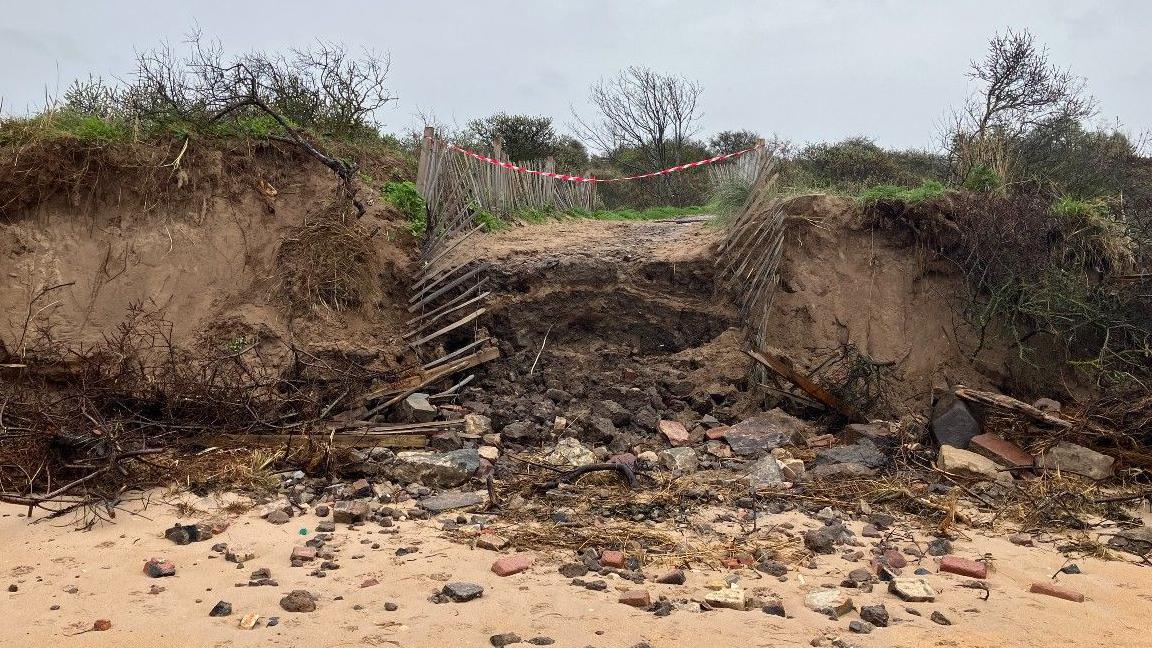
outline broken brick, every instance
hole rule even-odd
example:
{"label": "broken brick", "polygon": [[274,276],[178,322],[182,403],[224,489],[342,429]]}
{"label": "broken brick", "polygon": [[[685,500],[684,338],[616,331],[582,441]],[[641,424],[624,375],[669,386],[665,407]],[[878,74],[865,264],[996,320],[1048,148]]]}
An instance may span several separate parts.
{"label": "broken brick", "polygon": [[623,568],[625,564],[625,556],[624,552],[616,550],[606,550],[601,553],[600,562],[603,566],[617,568]]}
{"label": "broken brick", "polygon": [[968,449],[1007,467],[1031,467],[1034,462],[1034,458],[1013,442],[1001,438],[991,433],[984,433],[972,438]]}
{"label": "broken brick", "polygon": [[983,579],[987,577],[987,565],[981,562],[950,555],[942,558],[940,564],[940,571],[978,579]]}
{"label": "broken brick", "polygon": [[1049,582],[1037,582],[1032,584],[1029,590],[1032,593],[1042,594],[1075,602],[1082,602],[1086,599],[1083,593]]}
{"label": "broken brick", "polygon": [[534,556],[527,554],[517,554],[499,559],[492,564],[491,571],[501,576],[509,576],[524,571],[533,565],[535,560]]}
{"label": "broken brick", "polygon": [[292,549],[291,558],[295,560],[309,561],[314,560],[317,556],[317,552],[316,548],[308,546],[297,546]]}
{"label": "broken brick", "polygon": [[634,607],[642,608],[646,608],[651,605],[650,596],[648,590],[630,590],[622,593],[619,598],[620,603]]}

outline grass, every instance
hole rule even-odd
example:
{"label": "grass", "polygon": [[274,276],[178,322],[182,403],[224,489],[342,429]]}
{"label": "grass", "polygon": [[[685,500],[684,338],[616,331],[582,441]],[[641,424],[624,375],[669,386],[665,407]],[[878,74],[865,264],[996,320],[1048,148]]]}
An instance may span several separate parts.
{"label": "grass", "polygon": [[916,187],[911,188],[887,184],[873,186],[863,191],[859,197],[860,201],[866,205],[884,201],[901,202],[908,205],[913,205],[942,197],[951,191],[941,183],[933,180],[928,180]]}
{"label": "grass", "polygon": [[538,224],[554,220],[576,219],[608,221],[648,221],[714,213],[712,206],[697,206],[677,207],[669,206],[653,207],[642,210],[626,209],[604,210],[594,210],[574,209],[561,211],[549,208],[521,210],[505,218],[473,205],[474,216],[477,223],[484,226],[484,230],[489,232],[498,231],[507,227],[514,222]]}
{"label": "grass", "polygon": [[383,198],[406,216],[412,233],[417,236],[423,235],[427,227],[427,210],[425,201],[412,181],[403,181],[401,182],[390,182],[385,185],[382,191]]}

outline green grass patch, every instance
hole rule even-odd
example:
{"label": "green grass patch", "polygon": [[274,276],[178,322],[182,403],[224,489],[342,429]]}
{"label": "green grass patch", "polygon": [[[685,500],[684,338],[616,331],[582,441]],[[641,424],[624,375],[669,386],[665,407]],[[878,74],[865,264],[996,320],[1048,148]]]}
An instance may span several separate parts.
{"label": "green grass patch", "polygon": [[901,202],[908,205],[912,205],[939,198],[951,191],[938,181],[930,180],[912,188],[886,184],[873,186],[863,191],[859,198],[861,202],[867,205],[883,201]]}
{"label": "green grass patch", "polygon": [[419,236],[425,232],[427,227],[427,211],[425,202],[416,187],[414,182],[408,181],[390,182],[385,185],[382,192],[383,198],[406,216],[411,230],[414,235]]}

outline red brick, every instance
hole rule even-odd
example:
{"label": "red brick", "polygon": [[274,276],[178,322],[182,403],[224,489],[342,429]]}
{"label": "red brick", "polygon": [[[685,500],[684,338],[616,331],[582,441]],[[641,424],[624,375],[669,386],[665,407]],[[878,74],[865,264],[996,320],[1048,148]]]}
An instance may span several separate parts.
{"label": "red brick", "polygon": [[492,564],[491,571],[501,576],[509,576],[524,571],[533,565],[535,560],[534,556],[527,554],[516,554],[499,559]]}
{"label": "red brick", "polygon": [[603,550],[600,557],[600,562],[603,566],[617,568],[623,568],[625,564],[625,556],[624,552],[615,550]]}
{"label": "red brick", "polygon": [[672,446],[682,446],[687,445],[690,441],[689,434],[684,425],[676,421],[668,420],[660,420],[658,423],[658,429],[667,439]]}
{"label": "red brick", "polygon": [[619,598],[620,603],[634,607],[642,608],[646,608],[651,605],[649,592],[646,590],[630,590],[622,593]]}
{"label": "red brick", "polygon": [[292,549],[291,558],[306,561],[310,561],[315,559],[317,555],[317,551],[315,548],[308,546],[297,546]]}
{"label": "red brick", "polygon": [[1032,584],[1029,591],[1032,593],[1042,594],[1075,602],[1083,602],[1085,598],[1084,594],[1068,588],[1063,587],[1051,582],[1038,582]]}
{"label": "red brick", "polygon": [[978,579],[983,579],[987,577],[987,565],[984,563],[956,556],[949,555],[942,558],[939,566],[940,571]]}
{"label": "red brick", "polygon": [[1010,467],[1031,467],[1034,463],[1034,458],[1014,443],[990,433],[985,433],[972,438],[968,449],[984,456],[1003,466]]}

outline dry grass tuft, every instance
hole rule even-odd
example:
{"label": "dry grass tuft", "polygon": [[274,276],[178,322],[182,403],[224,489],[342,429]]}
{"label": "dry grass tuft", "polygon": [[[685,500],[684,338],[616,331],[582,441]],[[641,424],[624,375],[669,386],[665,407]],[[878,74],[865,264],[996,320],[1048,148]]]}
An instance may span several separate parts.
{"label": "dry grass tuft", "polygon": [[373,303],[379,296],[379,264],[369,236],[360,229],[351,210],[334,201],[322,212],[310,218],[291,235],[282,241],[276,254],[277,292],[295,311],[319,307],[337,311],[352,310]]}

